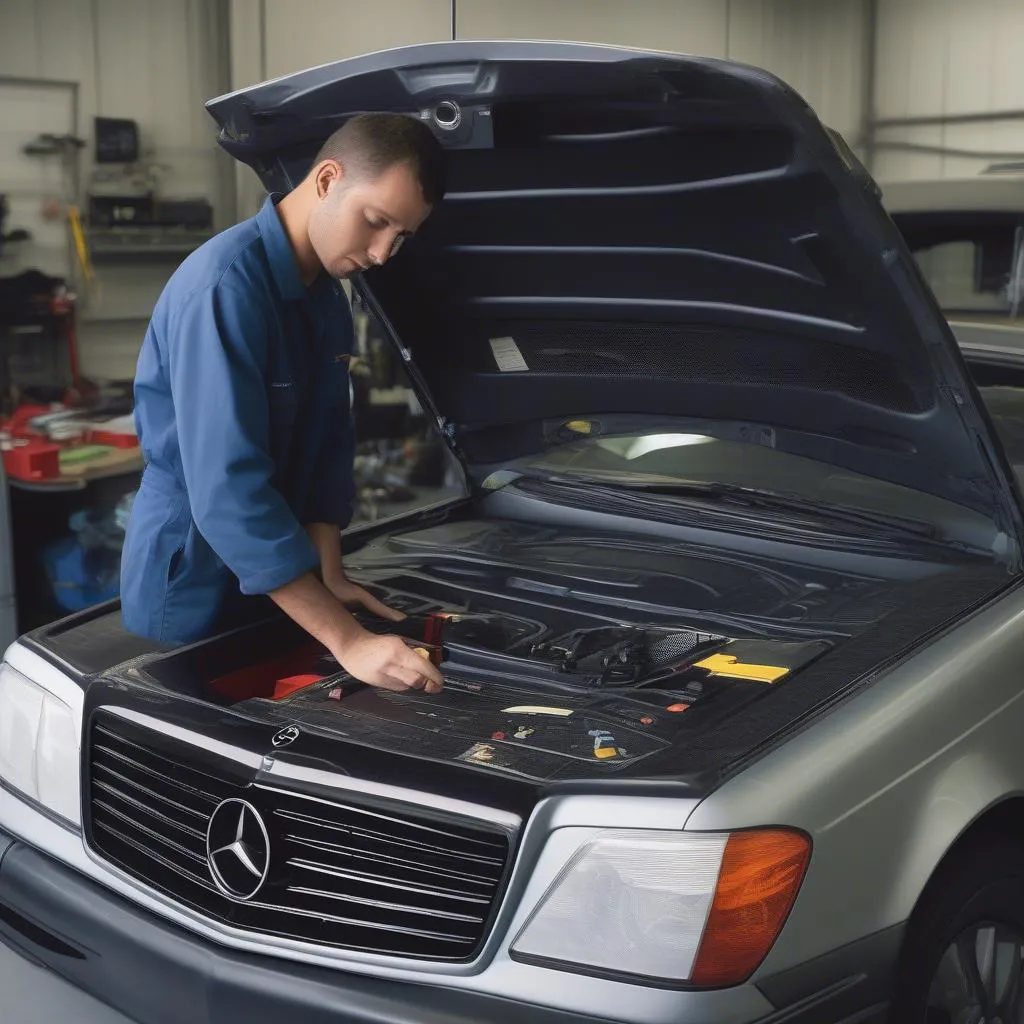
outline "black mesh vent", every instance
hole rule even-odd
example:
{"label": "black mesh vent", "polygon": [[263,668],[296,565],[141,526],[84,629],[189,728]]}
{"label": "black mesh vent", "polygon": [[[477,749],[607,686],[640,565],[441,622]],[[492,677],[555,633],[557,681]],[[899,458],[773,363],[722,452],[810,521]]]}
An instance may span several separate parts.
{"label": "black mesh vent", "polygon": [[666,635],[650,643],[647,651],[648,657],[651,663],[658,666],[673,664],[703,645],[713,640],[722,638],[707,634],[692,632],[679,632]]}

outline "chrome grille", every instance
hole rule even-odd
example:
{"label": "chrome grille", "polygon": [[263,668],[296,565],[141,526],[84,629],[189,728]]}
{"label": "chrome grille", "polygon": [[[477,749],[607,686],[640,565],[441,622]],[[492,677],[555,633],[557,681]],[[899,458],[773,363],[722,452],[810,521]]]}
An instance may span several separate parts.
{"label": "chrome grille", "polygon": [[[336,800],[252,782],[252,770],[216,760],[194,748],[102,711],[93,718],[90,747],[89,840],[96,852],[138,880],[215,920],[249,931],[383,955],[446,961],[470,960],[480,948],[504,880],[509,852],[509,835],[490,825],[435,816],[421,810],[352,793]],[[245,902],[225,896],[215,885],[206,858],[206,832],[212,812],[227,798],[242,798],[258,810],[270,838],[270,866],[266,882],[253,898]]]}

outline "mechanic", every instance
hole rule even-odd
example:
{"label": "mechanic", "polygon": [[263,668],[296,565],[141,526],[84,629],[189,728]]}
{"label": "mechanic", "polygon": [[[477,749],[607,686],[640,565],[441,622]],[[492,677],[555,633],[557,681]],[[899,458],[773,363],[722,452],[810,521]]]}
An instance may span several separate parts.
{"label": "mechanic", "polygon": [[396,635],[377,635],[363,628],[347,609],[358,605],[393,622],[404,618],[345,577],[339,536],[352,515],[354,432],[350,407],[349,366],[353,341],[352,314],[339,280],[386,261],[421,225],[444,194],[444,153],[426,125],[400,114],[366,114],[351,118],[324,143],[305,179],[286,196],[270,195],[256,216],[217,235],[191,254],[173,274],[157,302],[139,357],[135,381],[135,421],[146,466],[126,531],[121,573],[122,614],[127,630],[160,642],[189,643],[216,634],[246,616],[256,595],[266,595],[328,650],[358,680],[383,688],[441,690],[442,678],[435,666]]}

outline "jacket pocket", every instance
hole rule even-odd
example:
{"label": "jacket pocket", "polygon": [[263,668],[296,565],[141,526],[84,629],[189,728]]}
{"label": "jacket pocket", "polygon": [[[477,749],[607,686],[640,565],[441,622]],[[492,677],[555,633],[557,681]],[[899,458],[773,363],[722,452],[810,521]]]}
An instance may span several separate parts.
{"label": "jacket pocket", "polygon": [[166,596],[172,569],[185,543],[189,518],[184,496],[179,493],[172,497],[153,485],[147,475],[143,480],[133,504],[122,550],[120,586],[122,613],[126,628],[135,633],[159,640]]}

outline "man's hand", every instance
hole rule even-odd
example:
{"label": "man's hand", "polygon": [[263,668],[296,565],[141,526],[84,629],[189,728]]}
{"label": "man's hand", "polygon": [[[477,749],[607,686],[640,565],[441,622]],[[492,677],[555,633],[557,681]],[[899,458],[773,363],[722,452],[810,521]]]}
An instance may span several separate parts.
{"label": "man's hand", "polygon": [[[310,572],[273,592],[269,595],[285,613],[329,650],[343,667],[355,678],[370,685],[396,690],[422,689],[431,694],[440,692],[443,684],[441,674],[426,655],[418,653],[397,636],[378,636],[363,628],[344,607],[339,596]],[[360,587],[345,581],[350,590],[343,588],[342,593],[351,597],[358,591],[366,608],[377,613],[374,604],[389,618],[402,618],[401,613],[388,609]],[[340,579],[336,578],[331,582],[338,588]]]}
{"label": "man's hand", "polygon": [[374,615],[395,622],[403,620],[406,616],[401,612],[382,603],[362,587],[350,581],[342,573],[333,578],[324,580],[324,584],[334,597],[346,608],[350,608],[355,605],[360,605]]}
{"label": "man's hand", "polygon": [[354,677],[369,685],[396,691],[422,689],[429,694],[439,693],[443,686],[441,673],[429,659],[409,646],[400,638],[388,635],[380,636],[368,632],[345,643],[341,649],[333,653],[342,667]]}

